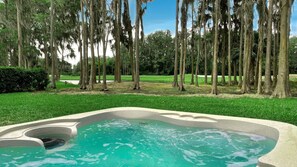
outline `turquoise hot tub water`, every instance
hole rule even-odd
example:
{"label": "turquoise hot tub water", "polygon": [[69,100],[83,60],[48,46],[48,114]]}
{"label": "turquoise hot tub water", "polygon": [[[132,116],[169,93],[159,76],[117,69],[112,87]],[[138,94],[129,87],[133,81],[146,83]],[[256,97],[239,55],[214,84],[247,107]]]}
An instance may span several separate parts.
{"label": "turquoise hot tub water", "polygon": [[272,150],[276,143],[274,140],[258,135],[214,129],[207,129],[177,126],[162,122],[149,120],[132,120],[115,119],[103,121],[85,126],[78,129],[78,136],[70,140],[64,147],[51,150],[45,150],[41,148],[32,147],[16,148],[0,148],[0,166],[24,166],[22,167],[32,166],[36,167],[41,166],[84,166],[117,167],[131,166],[148,167],[176,167],[199,166],[217,167],[230,166],[256,166],[258,158]]}

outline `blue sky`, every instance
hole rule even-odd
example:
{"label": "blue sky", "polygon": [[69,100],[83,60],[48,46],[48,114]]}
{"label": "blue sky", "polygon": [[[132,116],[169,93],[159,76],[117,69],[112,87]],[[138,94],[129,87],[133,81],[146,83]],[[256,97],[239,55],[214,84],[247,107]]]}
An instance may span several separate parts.
{"label": "blue sky", "polygon": [[[170,30],[174,35],[175,29],[175,10],[176,0],[154,0],[154,1],[147,4],[147,8],[146,12],[144,16],[144,24],[145,34],[148,34],[158,30]],[[297,3],[295,2],[293,6],[291,24],[291,35],[297,36],[297,12],[294,11],[297,9]],[[131,16],[132,22],[134,22],[135,14],[135,0],[130,0],[131,12]],[[254,23],[257,23],[257,14],[255,14],[255,19]],[[257,25],[253,28],[257,29]]]}

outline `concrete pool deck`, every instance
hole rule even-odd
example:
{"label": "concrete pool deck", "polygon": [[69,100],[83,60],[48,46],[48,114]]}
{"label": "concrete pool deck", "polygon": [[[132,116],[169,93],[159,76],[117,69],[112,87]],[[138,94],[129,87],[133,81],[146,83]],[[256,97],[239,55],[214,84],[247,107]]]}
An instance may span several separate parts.
{"label": "concrete pool deck", "polygon": [[258,167],[269,167],[273,166],[280,167],[297,167],[297,127],[293,125],[285,123],[273,121],[223,116],[194,113],[190,113],[173,111],[130,107],[131,108],[114,108],[66,116],[50,119],[15,125],[0,127],[0,147],[27,146],[39,146],[43,147],[43,142],[37,138],[44,136],[58,137],[67,140],[76,136],[77,132],[77,128],[95,122],[108,119],[120,118],[127,119],[149,119],[162,121],[173,124],[182,126],[186,126],[206,128],[212,128],[250,133],[271,138],[277,141],[275,148],[267,154],[259,158]]}

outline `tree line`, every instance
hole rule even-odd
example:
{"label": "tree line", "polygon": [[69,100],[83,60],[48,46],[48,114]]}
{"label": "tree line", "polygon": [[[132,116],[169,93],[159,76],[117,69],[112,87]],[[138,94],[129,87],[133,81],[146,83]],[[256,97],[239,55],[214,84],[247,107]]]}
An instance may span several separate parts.
{"label": "tree line", "polygon": [[[168,29],[164,31],[157,31],[150,34],[146,35],[144,39],[140,44],[140,58],[139,62],[140,66],[140,75],[174,75],[174,63],[175,45],[174,47],[175,38]],[[209,42],[206,46],[206,59],[204,56],[200,56],[199,59],[200,65],[198,70],[200,75],[204,75],[206,77],[211,74],[212,51],[212,46],[208,44],[213,40],[210,38],[211,34],[209,33],[205,36],[207,36]],[[290,38],[289,53],[289,74],[297,74],[297,55],[297,37]],[[121,56],[122,54],[121,70],[123,75],[132,75],[130,60],[129,50],[122,46],[121,47]],[[231,49],[232,73],[232,84],[238,84],[238,65],[239,51],[236,47]],[[197,62],[197,57],[191,58],[191,47],[187,47],[186,68],[186,73],[191,75],[192,71],[192,59],[193,63]],[[106,66],[108,75],[114,75],[115,57],[113,56],[111,57],[107,57],[107,64]],[[252,50],[252,61],[256,61],[256,56],[257,54],[259,33],[256,31],[254,31],[254,44]],[[221,67],[223,66],[222,59],[223,59],[222,54],[219,54],[218,75],[225,75],[223,70],[227,70],[227,65],[225,62],[225,68]],[[72,75],[79,75],[80,71],[80,62],[75,66]],[[99,62],[97,58],[95,59],[97,71],[96,75],[98,75],[98,66]],[[65,70],[69,71],[69,68],[61,69],[60,71],[64,73]],[[189,43],[192,39],[188,32],[188,41]],[[239,42],[237,41],[232,42],[233,46],[237,46],[236,42]],[[102,63],[100,63],[101,74],[102,76]],[[262,76],[265,70],[263,65],[262,70]],[[226,81],[222,80],[222,84],[225,85]],[[193,51],[197,52],[197,47],[195,47]],[[89,61],[89,69],[92,67]],[[102,62],[102,54],[101,56],[100,62]],[[196,34],[195,39],[199,38]],[[266,50],[264,46],[264,55]],[[273,43],[275,42],[273,38]],[[204,63],[206,61],[206,66]],[[265,60],[265,57],[262,59]]]}
{"label": "tree line", "polygon": [[[187,51],[188,44],[192,49],[191,53],[192,65],[192,83],[198,85],[199,62],[201,56],[205,56],[205,74],[207,70],[207,43],[211,42],[212,50],[212,94],[218,94],[217,83],[218,85],[218,62],[222,62],[222,82],[225,83],[225,71],[227,71],[228,85],[232,85],[232,64],[234,65],[233,74],[239,73],[239,84],[242,93],[249,93],[254,86],[259,94],[265,93],[271,94],[276,97],[286,97],[290,96],[289,74],[289,61],[288,56],[289,50],[290,22],[293,0],[286,0],[282,1],[274,0],[258,0],[254,1],[242,0],[208,0],[204,1],[186,0],[176,0],[176,34],[178,34],[179,26],[181,27],[181,32],[175,42],[175,61],[174,86],[178,86],[179,90],[184,91],[185,89],[183,83],[185,74]],[[254,10],[254,6],[259,14],[258,25],[258,43],[255,56],[253,51],[255,43],[255,34],[253,30]],[[190,19],[192,20],[192,26],[190,30],[192,34],[192,41],[188,42],[187,32],[188,32],[187,24]],[[239,53],[238,59],[232,59],[232,49],[236,48]],[[264,85],[262,81],[263,65],[265,66],[265,70]],[[211,32],[212,40],[208,41],[207,36],[208,32]],[[193,17],[188,18],[189,9]],[[196,66],[194,66],[194,56],[196,56]],[[195,32],[200,38],[195,39]],[[194,51],[197,46],[198,54]],[[265,55],[265,62],[262,61]],[[179,54],[178,50],[181,50]]]}
{"label": "tree line", "polygon": [[[114,72],[116,82],[120,83],[122,73],[130,71],[134,85],[135,90],[140,89],[140,72],[153,68],[157,74],[174,74],[173,85],[181,91],[185,91],[184,82],[186,73],[191,72],[191,84],[198,86],[198,75],[203,70],[207,84],[207,74],[211,74],[212,88],[211,94],[218,94],[217,86],[218,82],[219,67],[221,68],[222,82],[228,85],[238,84],[241,88],[242,93],[249,93],[254,87],[258,94],[266,93],[278,97],[290,97],[289,72],[289,49],[290,22],[293,0],[176,0],[176,29],[174,41],[164,34],[164,40],[171,41],[161,50],[148,48],[146,42],[150,41],[152,45],[163,44],[153,36],[144,37],[143,15],[147,9],[147,4],[152,0],[136,0],[136,11],[135,21],[131,21],[129,0],[33,0],[4,0],[0,5],[0,44],[3,51],[1,55],[1,62],[6,65],[30,68],[38,64],[38,55],[42,53],[45,57],[44,68],[51,73],[52,87],[55,88],[55,82],[59,73],[57,66],[58,62],[57,56],[60,52],[63,61],[64,56],[75,57],[72,44],[76,42],[79,46],[80,68],[80,81],[81,89],[92,88],[96,81],[96,75],[100,69],[95,67],[102,65],[103,81],[102,90],[108,90],[106,82],[107,45],[111,43],[115,53]],[[259,16],[257,32],[253,31],[254,6]],[[99,53],[99,46],[103,46],[103,54],[101,59]],[[71,54],[65,55],[65,50],[69,50]],[[92,53],[87,53],[89,47]],[[191,28],[187,27],[191,22]],[[265,74],[263,80],[261,74]],[[174,56],[170,56],[174,52]]]}

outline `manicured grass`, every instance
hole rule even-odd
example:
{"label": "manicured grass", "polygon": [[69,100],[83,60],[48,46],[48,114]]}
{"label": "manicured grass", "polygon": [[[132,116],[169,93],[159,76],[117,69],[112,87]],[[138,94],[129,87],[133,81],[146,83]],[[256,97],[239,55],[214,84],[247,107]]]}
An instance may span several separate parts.
{"label": "manicured grass", "polygon": [[266,98],[262,99],[246,98],[225,98],[203,97],[179,96],[154,96],[134,95],[120,94],[122,95],[110,94],[67,94],[44,92],[40,92],[38,93],[24,93],[2,94],[0,96],[0,125],[6,125],[32,121],[37,120],[56,117],[66,115],[91,111],[114,107],[143,107],[152,108],[173,110],[223,115],[245,117],[266,119],[286,122],[297,125],[297,100],[293,98],[285,99],[270,99]]}
{"label": "manicured grass", "polygon": [[[140,78],[141,82],[146,82],[163,83],[172,83],[173,81],[173,76],[169,75],[141,75]],[[79,80],[79,76],[75,76],[63,75],[62,77],[61,75],[61,80]],[[122,81],[131,81],[132,79],[133,78],[129,75],[122,75]],[[189,84],[191,81],[191,75],[189,74],[187,74],[185,78],[186,80],[186,84]],[[107,75],[107,80],[114,80],[114,76],[112,75]],[[204,83],[204,77],[200,76],[198,80],[199,80],[199,83]],[[208,81],[209,84],[211,80],[211,79],[209,76]],[[98,80],[98,75],[97,78]],[[102,76],[101,79],[102,81]],[[220,76],[219,79],[220,81]],[[227,79],[226,80],[227,82]]]}
{"label": "manicured grass", "polygon": [[72,84],[63,82],[56,82],[56,85],[57,89],[64,89],[75,88],[79,88],[79,86],[77,85]]}

